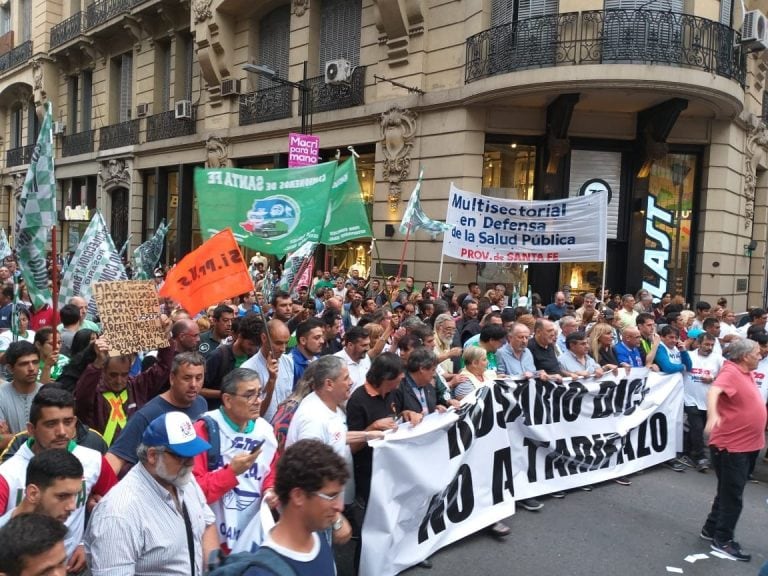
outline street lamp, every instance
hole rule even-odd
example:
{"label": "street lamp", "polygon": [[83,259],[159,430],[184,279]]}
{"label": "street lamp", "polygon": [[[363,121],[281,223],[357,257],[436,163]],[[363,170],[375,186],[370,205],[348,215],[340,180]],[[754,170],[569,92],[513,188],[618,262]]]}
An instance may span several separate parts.
{"label": "street lamp", "polygon": [[301,82],[294,82],[279,76],[278,72],[264,65],[249,63],[244,64],[242,68],[247,72],[253,73],[266,78],[273,82],[298,89],[300,94],[301,129],[301,133],[306,134],[311,134],[312,129],[311,125],[312,105],[311,90],[307,82],[307,61],[303,62],[303,78]]}

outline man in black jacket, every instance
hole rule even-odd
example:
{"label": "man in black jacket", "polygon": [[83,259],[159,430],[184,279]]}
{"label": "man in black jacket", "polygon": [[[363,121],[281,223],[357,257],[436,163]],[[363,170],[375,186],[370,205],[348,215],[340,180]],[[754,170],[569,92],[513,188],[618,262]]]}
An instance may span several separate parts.
{"label": "man in black jacket", "polygon": [[438,398],[436,389],[433,385],[437,363],[437,358],[433,351],[426,347],[418,347],[410,353],[407,360],[405,376],[395,393],[398,397],[398,403],[402,410],[409,410],[426,415],[435,411],[445,411],[448,406],[447,400],[443,398]]}

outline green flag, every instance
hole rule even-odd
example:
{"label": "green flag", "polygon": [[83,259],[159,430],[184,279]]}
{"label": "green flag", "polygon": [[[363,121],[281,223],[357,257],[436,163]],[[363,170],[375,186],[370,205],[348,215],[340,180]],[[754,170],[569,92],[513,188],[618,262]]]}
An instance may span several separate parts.
{"label": "green flag", "polygon": [[121,280],[126,280],[127,276],[121,259],[114,245],[112,238],[107,230],[105,222],[101,213],[97,211],[93,216],[71,260],[64,270],[61,282],[59,297],[59,307],[64,306],[71,297],[80,296],[88,300],[88,318],[93,319],[97,313],[95,298],[91,298],[92,288],[93,283]]}
{"label": "green flag", "polygon": [[357,174],[354,155],[338,166],[330,194],[330,201],[320,242],[329,245],[339,244],[353,239],[360,238],[373,237],[366,209],[362,199],[362,193]]}
{"label": "green flag", "polygon": [[167,232],[170,227],[170,221],[167,225],[164,218],[152,238],[149,239],[134,250],[133,256],[134,262],[134,274],[133,279],[138,280],[147,280],[152,278],[154,270],[160,259],[165,243],[165,239]]}
{"label": "green flag", "polygon": [[195,187],[202,235],[206,239],[230,226],[239,244],[264,253],[281,256],[297,249],[307,241],[318,242],[327,210],[330,190],[337,165],[335,161],[306,167],[270,170],[221,169],[198,169],[195,173]]}
{"label": "green flag", "polygon": [[34,309],[39,309],[51,301],[51,292],[48,283],[49,279],[46,262],[46,248],[50,229],[56,222],[56,209],[51,102],[45,103],[45,114],[22,189],[17,216],[17,231],[16,246],[20,265]]}
{"label": "green flag", "polygon": [[4,228],[0,228],[0,259],[3,259],[12,254],[12,253],[5,230]]}

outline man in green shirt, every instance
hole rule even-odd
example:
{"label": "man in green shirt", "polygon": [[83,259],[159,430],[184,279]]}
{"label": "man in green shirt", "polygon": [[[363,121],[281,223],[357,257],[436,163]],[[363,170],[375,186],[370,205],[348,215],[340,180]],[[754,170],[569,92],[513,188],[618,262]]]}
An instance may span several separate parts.
{"label": "man in green shirt", "polygon": [[319,288],[334,288],[334,283],[331,278],[330,271],[325,271],[321,280],[319,280],[315,283],[314,288],[315,292]]}

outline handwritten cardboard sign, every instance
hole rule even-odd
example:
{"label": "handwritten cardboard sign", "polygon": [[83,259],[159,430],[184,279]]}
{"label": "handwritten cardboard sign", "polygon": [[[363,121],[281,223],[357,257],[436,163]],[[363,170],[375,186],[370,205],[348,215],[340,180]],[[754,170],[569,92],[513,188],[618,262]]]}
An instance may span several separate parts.
{"label": "handwritten cardboard sign", "polygon": [[160,312],[157,293],[154,282],[150,281],[125,281],[101,282],[93,284],[93,293],[96,300],[104,334],[110,345],[110,357],[142,351],[153,350],[168,346],[168,338],[162,329],[160,319]]}

